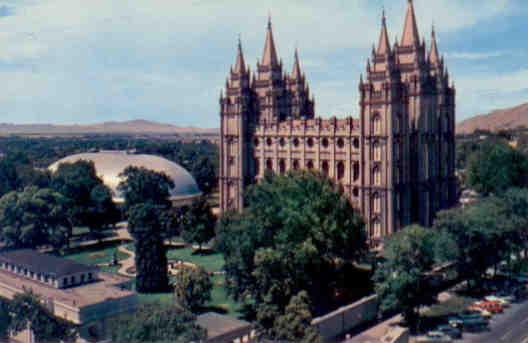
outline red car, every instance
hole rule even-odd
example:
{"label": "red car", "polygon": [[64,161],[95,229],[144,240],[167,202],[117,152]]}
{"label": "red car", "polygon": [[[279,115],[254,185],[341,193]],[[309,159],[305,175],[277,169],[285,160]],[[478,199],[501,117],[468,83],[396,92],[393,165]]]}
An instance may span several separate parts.
{"label": "red car", "polygon": [[482,309],[494,314],[503,312],[503,307],[499,302],[487,301],[477,301],[479,302],[475,302],[472,306]]}

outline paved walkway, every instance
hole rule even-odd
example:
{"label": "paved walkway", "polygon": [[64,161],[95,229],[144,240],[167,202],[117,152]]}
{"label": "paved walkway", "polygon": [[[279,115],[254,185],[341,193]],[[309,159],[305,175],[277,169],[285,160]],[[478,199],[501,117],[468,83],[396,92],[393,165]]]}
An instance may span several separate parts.
{"label": "paved walkway", "polygon": [[127,249],[126,245],[120,245],[117,250],[130,256],[124,260],[120,261],[121,266],[118,271],[118,274],[129,277],[135,277],[136,275],[135,273],[131,273],[127,270],[135,266],[135,252],[132,251]]}

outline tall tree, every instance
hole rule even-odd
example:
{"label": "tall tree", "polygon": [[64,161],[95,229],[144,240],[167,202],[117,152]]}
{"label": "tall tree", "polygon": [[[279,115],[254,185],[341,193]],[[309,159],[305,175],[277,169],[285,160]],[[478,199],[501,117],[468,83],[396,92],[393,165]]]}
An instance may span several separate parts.
{"label": "tall tree", "polygon": [[165,292],[169,289],[168,270],[168,264],[164,242],[164,228],[160,220],[160,217],[165,209],[161,206],[149,203],[137,204],[130,208],[128,212],[128,218],[129,230],[135,242],[135,263],[137,275],[136,278],[136,291],[143,293]]}
{"label": "tall tree", "polygon": [[50,189],[39,189],[36,187],[32,186],[25,189],[21,192],[12,192],[5,195],[0,199],[0,238],[8,247],[17,248],[34,248],[43,245],[49,244],[56,248],[62,248],[67,242],[69,225],[66,215],[66,209],[64,197]]}
{"label": "tall tree", "polygon": [[[279,314],[283,313],[291,298],[302,290],[306,290],[316,306],[321,305],[331,292],[329,285],[336,279],[339,266],[358,257],[365,249],[365,235],[361,218],[351,206],[345,195],[336,191],[336,187],[324,176],[308,172],[295,172],[285,176],[268,177],[251,189],[247,196],[247,206],[241,215],[224,216],[220,222],[217,239],[219,249],[224,255],[226,262],[226,274],[230,293],[239,299],[251,294],[256,309],[276,309]],[[272,322],[263,320],[263,326],[271,327]]]}
{"label": "tall tree", "polygon": [[167,225],[172,224],[170,210],[171,203],[169,199],[170,189],[175,185],[167,175],[143,168],[129,167],[122,174],[123,181],[119,184],[118,188],[123,194],[127,211],[129,230],[134,238],[135,250],[135,259],[137,272],[136,283],[136,291],[145,293],[164,292],[169,288],[166,249],[164,242],[169,230]]}
{"label": "tall tree", "polygon": [[199,199],[193,202],[186,212],[183,219],[183,239],[189,243],[194,243],[199,245],[199,251],[202,251],[202,245],[210,241],[215,235],[215,229],[216,219],[212,212],[211,207],[204,196],[199,198]]}
{"label": "tall tree", "polygon": [[74,163],[64,163],[59,165],[56,171],[52,176],[51,184],[53,189],[60,193],[67,199],[68,205],[67,212],[71,229],[75,226],[88,226],[92,233],[97,233],[112,224],[116,223],[119,219],[119,213],[115,205],[112,200],[112,195],[110,190],[97,175],[93,162],[81,160]]}
{"label": "tall tree", "polygon": [[467,179],[468,185],[484,195],[495,194],[499,194],[512,187],[523,187],[528,185],[528,158],[522,153],[506,144],[499,141],[493,142],[487,141],[480,144],[479,149],[469,156]]}
{"label": "tall tree", "polygon": [[16,334],[30,327],[31,327],[37,341],[42,342],[74,342],[78,334],[78,329],[73,325],[63,320],[57,318],[46,308],[42,305],[38,297],[30,293],[17,294],[9,304],[9,313],[11,317],[9,326],[9,330]]}
{"label": "tall tree", "polygon": [[384,251],[384,261],[376,271],[374,278],[376,283],[375,288],[381,302],[382,311],[401,310],[406,321],[413,330],[416,326],[420,307],[434,303],[436,294],[425,274],[431,270],[435,261],[434,246],[435,237],[432,231],[418,226],[410,226],[390,237],[387,241]]}

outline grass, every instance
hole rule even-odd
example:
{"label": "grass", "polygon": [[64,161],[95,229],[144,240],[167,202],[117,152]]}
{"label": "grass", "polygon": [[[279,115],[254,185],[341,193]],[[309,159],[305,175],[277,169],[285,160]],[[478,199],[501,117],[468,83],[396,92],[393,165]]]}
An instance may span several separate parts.
{"label": "grass", "polygon": [[424,317],[446,317],[463,311],[476,300],[472,298],[458,295],[454,295],[444,302],[433,305],[428,310],[424,311]]}
{"label": "grass", "polygon": [[[199,253],[195,253],[194,250],[188,247],[183,248],[170,248],[167,252],[167,256],[168,260],[180,260],[186,262],[192,263],[196,265],[201,266],[208,272],[217,272],[222,270],[225,263],[223,257],[220,253],[210,253],[206,251],[203,254]],[[129,251],[134,251],[134,245],[131,243],[126,246]]]}
{"label": "grass", "polygon": [[101,247],[95,248],[75,249],[73,252],[67,253],[62,257],[81,263],[89,265],[94,265],[108,263],[112,262],[113,258],[114,252],[117,252],[117,257],[119,261],[126,259],[128,256],[128,254],[118,251],[116,246],[107,245]]}

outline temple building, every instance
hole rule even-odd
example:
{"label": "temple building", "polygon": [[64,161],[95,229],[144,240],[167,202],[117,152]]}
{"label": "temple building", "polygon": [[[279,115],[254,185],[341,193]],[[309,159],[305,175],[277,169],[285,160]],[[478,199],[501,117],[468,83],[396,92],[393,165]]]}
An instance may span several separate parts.
{"label": "temple building", "polygon": [[267,169],[281,175],[289,170],[312,169],[325,174],[343,189],[353,205],[363,215],[371,243],[375,244],[384,237],[412,223],[430,226],[437,211],[456,204],[455,152],[455,89],[438,48],[434,28],[431,33],[429,48],[419,34],[412,0],[408,0],[402,37],[391,45],[384,12],[382,18],[379,40],[366,64],[365,76],[361,76],[359,84],[359,118],[325,119],[315,116],[315,104],[300,62],[299,53],[295,51],[292,73],[286,73],[275,49],[271,20],[268,24],[263,55],[254,73],[246,65],[240,41],[235,64],[231,69],[220,99],[221,126],[220,171],[220,194],[222,211],[243,209],[246,187],[262,178]]}

